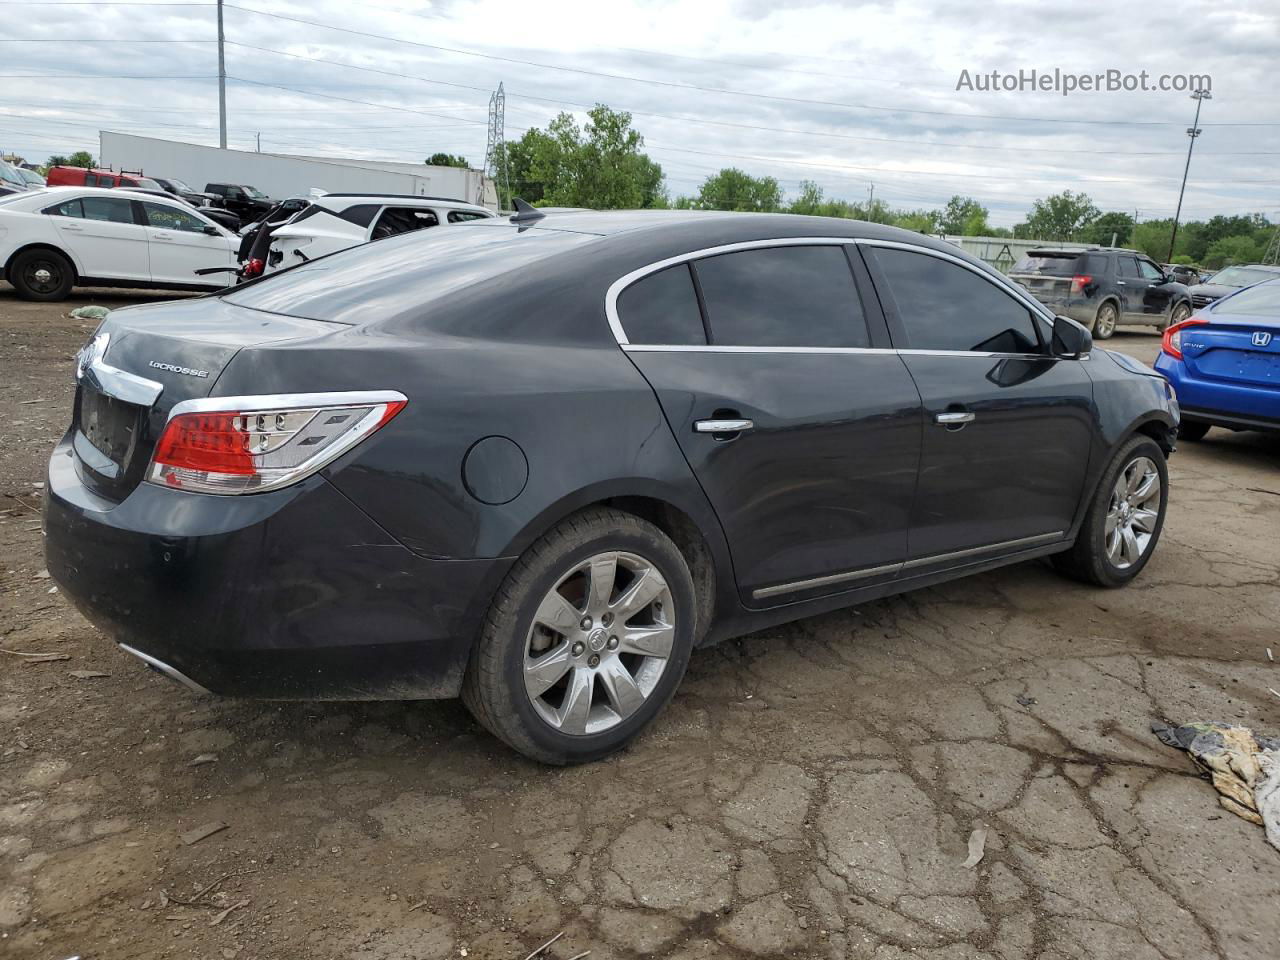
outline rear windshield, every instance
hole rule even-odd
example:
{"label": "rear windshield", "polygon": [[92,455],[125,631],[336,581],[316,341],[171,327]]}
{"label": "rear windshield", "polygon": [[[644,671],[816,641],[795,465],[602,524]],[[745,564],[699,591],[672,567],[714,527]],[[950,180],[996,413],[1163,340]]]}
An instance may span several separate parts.
{"label": "rear windshield", "polygon": [[1079,272],[1077,268],[1078,261],[1082,260],[1081,255],[1074,252],[1062,255],[1056,255],[1037,252],[1025,255],[1016,263],[1011,272],[1016,273],[1031,273],[1056,276],[1072,276]]}
{"label": "rear windshield", "polygon": [[1232,295],[1218,302],[1213,309],[1214,315],[1248,315],[1280,318],[1280,282],[1274,281],[1262,283]]}
{"label": "rear windshield", "polygon": [[415,231],[370,244],[362,244],[267,277],[225,295],[229,302],[250,308],[299,317],[352,324],[398,316],[419,306],[599,238],[594,235],[543,229],[521,229],[506,223],[493,224],[488,219],[443,230]]}

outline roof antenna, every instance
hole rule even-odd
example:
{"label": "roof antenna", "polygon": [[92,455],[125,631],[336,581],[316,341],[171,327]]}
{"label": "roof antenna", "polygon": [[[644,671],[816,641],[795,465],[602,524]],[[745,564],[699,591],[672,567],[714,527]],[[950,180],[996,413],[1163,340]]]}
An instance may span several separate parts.
{"label": "roof antenna", "polygon": [[547,215],[520,198],[513,198],[512,204],[516,211],[514,215],[510,217],[510,222],[515,223],[523,223],[535,221],[543,218]]}

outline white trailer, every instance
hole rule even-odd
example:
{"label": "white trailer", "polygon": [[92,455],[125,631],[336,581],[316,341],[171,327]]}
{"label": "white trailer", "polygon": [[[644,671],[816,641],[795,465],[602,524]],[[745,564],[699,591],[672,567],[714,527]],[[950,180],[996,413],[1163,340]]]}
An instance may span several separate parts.
{"label": "white trailer", "polygon": [[375,193],[441,197],[480,204],[497,211],[497,193],[492,181],[476,170],[408,163],[318,157],[234,150],[100,130],[100,164],[119,170],[142,171],[145,175],[180,179],[199,192],[207,183],[226,182],[252,185],[275,199],[306,195],[313,187],[329,192]]}

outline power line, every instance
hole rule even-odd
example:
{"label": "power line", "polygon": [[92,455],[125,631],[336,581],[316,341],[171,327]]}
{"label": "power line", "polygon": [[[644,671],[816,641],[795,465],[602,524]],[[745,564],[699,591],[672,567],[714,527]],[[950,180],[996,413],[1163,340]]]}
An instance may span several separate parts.
{"label": "power line", "polygon": [[[952,111],[935,111],[774,95],[610,73],[516,58],[433,44],[343,27],[315,20],[268,12],[226,2],[227,8],[280,20],[327,29],[358,36],[460,55],[602,78],[649,84],[668,88],[761,99],[776,102],[932,116],[940,116],[963,120],[989,120],[1113,126],[1163,126],[1176,125],[1178,121],[1143,121],[1029,117],[1010,115],[969,114]],[[1250,122],[1246,123],[1220,123],[1216,126],[1280,126],[1280,122]]]}

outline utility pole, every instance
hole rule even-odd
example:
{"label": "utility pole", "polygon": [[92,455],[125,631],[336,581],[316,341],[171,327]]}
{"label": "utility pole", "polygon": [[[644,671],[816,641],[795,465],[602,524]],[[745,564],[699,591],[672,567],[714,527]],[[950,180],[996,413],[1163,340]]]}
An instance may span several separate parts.
{"label": "utility pole", "polygon": [[1174,249],[1185,187],[1195,141],[1202,131],[1198,126],[1198,120],[1203,101],[1212,98],[1211,90],[1200,89],[1189,95],[1198,102],[1192,127],[1187,129],[1187,134],[1190,139],[1184,173],[1180,189],[1178,202],[1172,229],[1169,253],[1166,262],[1172,262]]}
{"label": "utility pole", "polygon": [[871,220],[874,216],[874,182],[869,180],[869,192],[868,215],[868,219]]}
{"label": "utility pole", "polygon": [[256,152],[261,153],[261,134],[259,130],[256,135]]}
{"label": "utility pole", "polygon": [[218,87],[219,101],[219,126],[220,148],[226,149],[227,144],[226,100],[225,87],[226,72],[225,66],[223,0],[217,0]]}

